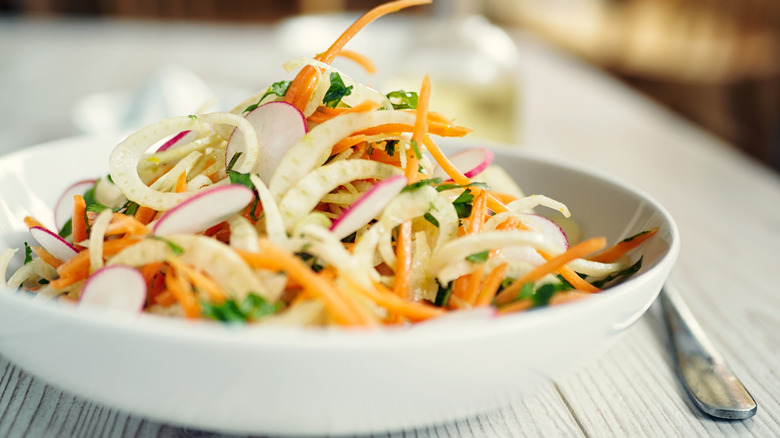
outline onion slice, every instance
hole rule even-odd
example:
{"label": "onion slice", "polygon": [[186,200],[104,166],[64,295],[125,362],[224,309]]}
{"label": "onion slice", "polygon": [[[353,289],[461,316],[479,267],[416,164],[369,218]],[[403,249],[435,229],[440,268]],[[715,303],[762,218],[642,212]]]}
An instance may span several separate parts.
{"label": "onion slice", "polygon": [[59,230],[71,219],[73,208],[73,197],[76,195],[82,195],[89,189],[93,187],[96,183],[96,179],[88,179],[75,182],[66,188],[60,196],[55,204],[54,215],[55,226]]}
{"label": "onion slice", "polygon": [[31,235],[46,251],[59,260],[64,262],[76,255],[79,251],[72,245],[55,233],[41,226],[34,226],[29,229]]}
{"label": "onion slice", "polygon": [[348,208],[340,217],[335,220],[330,229],[340,240],[366,224],[377,216],[394,197],[398,195],[407,184],[408,180],[404,175],[394,175],[376,184]]}
{"label": "onion slice", "polygon": [[[467,178],[472,178],[483,172],[493,161],[495,155],[490,149],[482,147],[476,147],[462,150],[455,153],[448,157],[453,166],[462,172]],[[444,170],[437,166],[433,172],[433,176],[447,180],[451,180]]]}
{"label": "onion slice", "polygon": [[244,117],[249,121],[256,132],[258,147],[255,157],[248,157],[243,133],[235,129],[228,143],[225,155],[226,155],[226,167],[237,153],[241,153],[234,166],[241,168],[245,161],[250,161],[254,163],[249,173],[256,173],[267,185],[282,158],[306,133],[306,122],[302,113],[295,107],[287,102],[279,101],[274,101],[259,106]]}
{"label": "onion slice", "polygon": [[193,234],[202,231],[227,219],[240,211],[250,203],[254,197],[253,191],[244,185],[236,184],[212,186],[207,189],[196,193],[186,200],[163,214],[154,225],[152,232],[156,235],[181,234]]}
{"label": "onion slice", "polygon": [[146,300],[147,291],[146,282],[142,274],[135,268],[124,265],[111,265],[99,269],[88,278],[82,290],[79,305],[81,306],[129,312],[141,312]]}

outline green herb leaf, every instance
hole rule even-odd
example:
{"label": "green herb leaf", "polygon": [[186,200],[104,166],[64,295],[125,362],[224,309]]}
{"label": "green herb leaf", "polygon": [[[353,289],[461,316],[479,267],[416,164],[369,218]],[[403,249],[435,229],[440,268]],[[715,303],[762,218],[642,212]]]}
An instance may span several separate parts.
{"label": "green herb leaf", "polygon": [[182,254],[185,250],[180,246],[174,242],[168,239],[159,236],[153,235],[151,235],[150,238],[166,243],[173,253],[173,254],[177,256]]}
{"label": "green herb leaf", "polygon": [[478,264],[486,262],[488,260],[490,251],[486,250],[478,253],[472,254],[466,257],[466,260],[472,263]]}
{"label": "green herb leaf", "polygon": [[248,173],[242,173],[231,170],[227,170],[227,174],[231,183],[235,184],[239,184],[247,187],[253,190],[255,189],[254,185],[252,182]]}
{"label": "green herb leaf", "polygon": [[250,321],[258,320],[266,316],[276,313],[282,307],[281,303],[270,303],[262,297],[253,293],[251,293],[239,302],[234,299],[229,299],[220,304],[216,304],[204,301],[200,303],[203,315],[209,318],[228,323],[242,323]]}
{"label": "green herb leaf", "polygon": [[32,260],[32,249],[28,244],[27,242],[24,242],[25,257],[24,258],[24,264],[29,264]]}
{"label": "green herb leaf", "polygon": [[419,96],[417,92],[409,92],[402,90],[398,90],[390,92],[386,96],[390,101],[394,109],[398,110],[403,109],[417,109]]}
{"label": "green herb leaf", "polygon": [[242,153],[243,152],[238,152],[232,156],[226,168],[227,171],[231,171],[237,162],[240,157]]}
{"label": "green herb leaf", "polygon": [[591,284],[596,287],[600,288],[604,288],[608,284],[620,278],[622,282],[640,270],[642,265],[643,257],[640,257],[639,260],[632,265],[618,272],[612,274],[602,279],[592,282]]}
{"label": "green herb leaf", "polygon": [[338,73],[332,72],[330,75],[330,85],[323,98],[323,102],[327,108],[334,108],[341,102],[342,98],[351,94],[353,86],[346,86]]}
{"label": "green herb leaf", "polygon": [[429,179],[425,179],[417,181],[404,187],[401,191],[402,192],[414,191],[424,186],[429,185],[433,185],[437,184],[441,182],[441,178],[431,178]]}
{"label": "green herb leaf", "polygon": [[471,212],[474,196],[469,189],[467,189],[459,195],[453,202],[453,205],[455,208],[459,218],[461,219],[469,217]]}
{"label": "green herb leaf", "polygon": [[267,90],[265,94],[259,99],[257,103],[249,106],[243,111],[244,113],[249,112],[257,108],[264,99],[268,96],[273,94],[282,97],[285,95],[291,83],[290,79],[277,82],[273,83]]}
{"label": "green herb leaf", "polygon": [[412,141],[411,142],[411,146],[413,151],[415,155],[418,160],[422,158],[422,155],[419,148],[418,142],[414,140]]}
{"label": "green herb leaf", "polygon": [[441,226],[440,225],[437,219],[430,213],[425,213],[423,217],[426,220],[432,224],[437,227]]}
{"label": "green herb leaf", "polygon": [[397,145],[398,141],[396,140],[390,140],[392,141],[387,141],[385,144],[385,151],[388,155],[389,156],[393,156],[395,153],[395,149]]}
{"label": "green herb leaf", "polygon": [[197,115],[190,114],[189,116],[188,114],[188,118],[192,119],[194,120],[198,118]]}
{"label": "green herb leaf", "polygon": [[435,300],[433,304],[439,307],[443,307],[447,305],[451,294],[453,290],[454,283],[451,280],[446,286],[442,286],[437,280],[438,288]]}
{"label": "green herb leaf", "polygon": [[58,235],[63,238],[64,238],[72,234],[72,219],[68,219],[63,225],[63,227],[59,230]]}
{"label": "green herb leaf", "polygon": [[436,187],[437,191],[441,192],[442,191],[454,189],[473,187],[477,187],[486,190],[490,190],[489,186],[483,182],[473,182],[464,185],[454,184],[455,183],[447,184],[442,184]]}

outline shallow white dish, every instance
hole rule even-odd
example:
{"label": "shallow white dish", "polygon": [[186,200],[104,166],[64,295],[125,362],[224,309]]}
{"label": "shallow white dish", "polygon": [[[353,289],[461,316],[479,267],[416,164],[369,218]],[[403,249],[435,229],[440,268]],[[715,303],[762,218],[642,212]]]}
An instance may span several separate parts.
{"label": "shallow white dish", "polygon": [[[404,429],[463,418],[494,409],[534,391],[538,384],[602,354],[653,303],[679,252],[679,233],[669,213],[643,192],[598,172],[505,148],[497,148],[496,159],[529,193],[543,193],[566,203],[588,236],[604,235],[612,242],[657,225],[660,233],[642,250],[645,255],[642,273],[627,282],[585,300],[496,319],[465,314],[463,319],[443,320],[406,329],[356,331],[234,326],[176,320],[148,315],[118,319],[91,311],[36,302],[6,290],[0,290],[0,353],[29,372],[58,387],[100,403],[158,421],[225,432],[309,435],[366,433]],[[108,173],[107,157],[117,139],[75,138],[34,147],[0,158],[0,247],[19,247],[29,238],[22,218],[31,214],[46,223],[59,192],[71,182]]]}

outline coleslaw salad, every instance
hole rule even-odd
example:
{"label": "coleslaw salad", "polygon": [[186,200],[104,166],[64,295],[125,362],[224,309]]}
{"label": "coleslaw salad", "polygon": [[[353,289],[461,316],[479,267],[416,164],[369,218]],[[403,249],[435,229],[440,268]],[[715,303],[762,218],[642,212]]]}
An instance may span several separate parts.
{"label": "coleslaw salad", "polygon": [[206,318],[227,322],[276,322],[298,325],[335,325],[368,327],[424,321],[463,309],[486,308],[503,315],[584,298],[631,276],[642,266],[637,249],[658,231],[652,228],[611,245],[602,236],[580,240],[534,210],[550,209],[563,218],[571,216],[565,204],[540,194],[526,195],[493,160],[493,155],[487,148],[473,148],[447,157],[437,144],[437,138],[466,136],[469,130],[428,107],[435,86],[424,76],[419,91],[393,90],[386,94],[355,81],[329,64],[338,56],[346,56],[370,72],[375,68],[367,57],[343,48],[351,38],[374,19],[428,0],[401,0],[383,4],[363,15],[320,55],[290,61],[283,67],[297,73],[291,81],[280,81],[241,102],[230,111],[193,114],[168,119],[140,128],[117,145],[109,157],[109,174],[70,185],[58,202],[56,230],[47,228],[35,217],[24,218],[31,235],[21,267],[8,275],[7,267],[20,249],[8,249],[0,253],[0,271],[10,288],[40,299],[126,312],[149,312],[195,319]]}

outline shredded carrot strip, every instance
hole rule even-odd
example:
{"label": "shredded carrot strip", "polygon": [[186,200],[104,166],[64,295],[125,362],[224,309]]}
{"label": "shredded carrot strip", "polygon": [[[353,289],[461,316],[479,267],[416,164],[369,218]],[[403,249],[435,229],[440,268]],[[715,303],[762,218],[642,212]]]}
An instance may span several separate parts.
{"label": "shredded carrot strip", "polygon": [[75,195],[74,200],[73,211],[71,220],[72,232],[72,240],[75,246],[87,239],[86,207],[86,202],[82,195]]}
{"label": "shredded carrot strip", "polygon": [[[440,167],[451,178],[458,184],[465,185],[471,183],[471,180],[467,177],[455,167],[432,139],[430,136],[425,136],[424,143],[428,151]],[[488,194],[488,207],[495,212],[503,212],[508,211],[508,208],[491,194]],[[481,189],[474,188],[475,192]]]}
{"label": "shredded carrot strip", "polygon": [[409,293],[410,283],[410,276],[412,261],[412,224],[411,220],[407,220],[399,226],[399,231],[397,239],[396,254],[397,262],[396,260],[395,281],[394,279],[393,289],[396,295],[403,298],[407,298]]}
{"label": "shredded carrot strip", "polygon": [[370,74],[375,74],[377,70],[374,62],[368,57],[358,52],[352,51],[353,50],[342,49],[337,55],[355,62],[365,69],[365,71]]}
{"label": "shredded carrot strip", "polygon": [[340,108],[341,107],[334,108],[322,107],[318,108],[318,111],[330,116],[334,116],[342,114],[355,113],[362,112],[366,112],[374,110],[380,107],[380,105],[378,102],[368,99],[352,107]]}
{"label": "shredded carrot strip", "polygon": [[495,267],[490,273],[485,281],[483,286],[474,302],[474,306],[478,307],[490,305],[496,294],[504,278],[508,265],[507,263],[503,263]]}
{"label": "shredded carrot strip", "polygon": [[31,246],[31,250],[47,264],[57,269],[63,262],[44,249],[43,247],[37,246]]}
{"label": "shredded carrot strip", "polygon": [[145,225],[148,225],[154,218],[157,213],[157,211],[149,207],[143,206],[139,206],[134,216],[136,220]]}
{"label": "shredded carrot strip", "polygon": [[[60,265],[57,271],[60,277],[51,283],[53,287],[60,289],[84,279],[90,274],[90,251],[88,248],[81,251],[69,260]],[[141,240],[134,238],[123,238],[119,239],[105,241],[103,245],[103,252],[104,256],[112,255],[117,253],[123,249],[139,242]]]}
{"label": "shredded carrot strip", "polygon": [[364,135],[352,135],[354,136],[347,137],[335,144],[331,152],[331,155],[335,155],[343,152],[352,147],[361,143],[365,141],[367,137]]}
{"label": "shredded carrot strip", "polygon": [[[598,291],[602,290],[594,286],[585,280],[581,277],[572,269],[565,265],[558,268],[558,273],[570,284],[577,290],[589,293],[600,292]],[[542,254],[542,256],[549,260],[546,256],[546,254]]]}
{"label": "shredded carrot strip", "polygon": [[643,243],[657,233],[659,227],[655,227],[647,231],[634,236],[631,238],[623,240],[599,253],[588,258],[593,261],[608,263],[616,260]]}
{"label": "shredded carrot strip", "polygon": [[533,301],[529,298],[524,298],[498,308],[498,314],[504,314],[523,311],[528,309],[533,306]]}
{"label": "shredded carrot strip", "polygon": [[201,310],[191,286],[180,272],[174,269],[172,272],[169,271],[165,278],[165,284],[171,295],[173,295],[182,307],[184,313],[187,318],[197,318],[201,316]]}
{"label": "shredded carrot strip", "polygon": [[557,270],[562,266],[574,259],[583,257],[605,247],[606,245],[606,239],[602,237],[596,237],[584,241],[570,248],[564,253],[552,258],[545,263],[535,268],[503,290],[496,297],[495,302],[499,305],[503,305],[512,301],[525,283],[536,281],[544,276]]}
{"label": "shredded carrot strip", "polygon": [[[478,234],[482,232],[487,211],[487,197],[488,193],[482,190],[475,198],[472,205],[472,210],[468,220],[468,234]],[[484,275],[484,265],[479,265],[467,278],[464,295],[460,295],[466,303],[473,304],[479,293],[483,275]]]}
{"label": "shredded carrot strip", "polygon": [[[177,302],[176,297],[167,289],[163,289],[158,293],[154,295],[153,301],[157,304],[166,307],[170,306]],[[159,276],[163,285],[166,277],[167,276]]]}
{"label": "shredded carrot strip", "polygon": [[45,228],[38,220],[31,216],[28,216],[24,218],[24,222],[27,226],[28,228],[37,227],[41,227]]}
{"label": "shredded carrot strip", "polygon": [[505,204],[507,204],[516,200],[518,198],[514,196],[507,193],[492,191],[491,192],[491,193],[496,199]]}
{"label": "shredded carrot strip", "polygon": [[418,181],[419,167],[419,157],[417,156],[423,143],[423,139],[428,130],[428,108],[430,100],[431,87],[429,75],[425,75],[423,79],[418,97],[418,104],[412,138],[412,146],[407,153],[407,163],[405,173],[408,181],[411,183]]}
{"label": "shredded carrot strip", "polygon": [[227,299],[227,295],[221,287],[212,279],[200,271],[189,266],[174,258],[169,261],[172,266],[185,277],[198,289],[207,293],[211,301],[212,301],[218,304],[223,302]]}
{"label": "shredded carrot strip", "polygon": [[[316,56],[316,59],[329,65],[342,50],[345,44],[367,25],[379,17],[411,6],[430,3],[430,0],[399,0],[380,5],[372,9],[358,19],[344,32],[337,39],[326,51]],[[307,102],[310,98],[317,83],[317,69],[308,65],[300,70],[289,86],[285,96],[285,101],[293,105],[301,111],[305,108]]]}
{"label": "shredded carrot strip", "polygon": [[177,179],[175,186],[175,189],[174,189],[176,193],[181,193],[185,191],[187,186],[187,176],[186,171],[181,173]]}
{"label": "shredded carrot strip", "polygon": [[346,282],[356,291],[390,312],[406,318],[411,321],[416,322],[445,314],[445,310],[437,307],[420,302],[410,301],[400,297],[393,291],[380,283],[374,283],[374,288],[367,288],[358,284],[345,275]]}
{"label": "shredded carrot strip", "polygon": [[108,226],[105,233],[107,236],[110,235],[126,234],[133,235],[143,235],[150,234],[151,230],[144,224],[137,220],[134,216],[130,216],[120,213],[114,213],[111,223]]}
{"label": "shredded carrot strip", "polygon": [[328,313],[336,323],[344,325],[372,325],[376,322],[355,310],[355,305],[360,306],[356,302],[353,306],[348,302],[351,298],[345,296],[335,285],[316,274],[310,267],[294,255],[287,252],[266,239],[259,240],[260,252],[256,253],[238,250],[237,252],[250,266],[286,272],[288,276],[314,296],[323,300]]}

